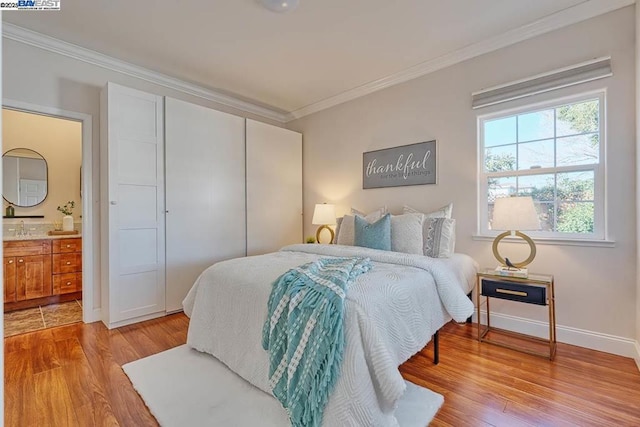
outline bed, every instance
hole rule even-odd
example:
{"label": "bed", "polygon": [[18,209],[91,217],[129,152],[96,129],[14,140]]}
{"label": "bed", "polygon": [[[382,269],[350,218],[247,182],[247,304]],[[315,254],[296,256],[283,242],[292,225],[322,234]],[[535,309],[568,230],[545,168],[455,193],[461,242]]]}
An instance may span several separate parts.
{"label": "bed", "polygon": [[300,244],[288,246],[275,253],[226,261],[211,266],[199,277],[183,303],[185,312],[190,318],[187,344],[196,350],[212,354],[245,380],[267,393],[271,393],[268,382],[269,355],[262,347],[262,328],[267,315],[267,303],[273,282],[288,270],[323,257],[367,257],[374,263],[372,270],[358,277],[350,287],[346,297],[344,326],[346,343],[340,376],[324,410],[323,425],[340,425],[395,426],[394,408],[406,387],[397,367],[424,347],[441,327],[450,321],[464,322],[473,312],[473,305],[467,296],[474,286],[477,264],[467,255],[455,254],[448,258],[430,258],[425,256],[342,245],[318,245]]}

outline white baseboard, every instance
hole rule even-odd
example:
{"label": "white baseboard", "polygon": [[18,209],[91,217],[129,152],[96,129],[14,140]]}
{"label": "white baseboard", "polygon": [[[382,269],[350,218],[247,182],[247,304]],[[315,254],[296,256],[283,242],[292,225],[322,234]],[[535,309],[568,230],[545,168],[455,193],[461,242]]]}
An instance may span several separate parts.
{"label": "white baseboard", "polygon": [[[637,341],[627,338],[591,331],[566,326],[556,325],[556,333],[558,342],[569,344],[618,355],[634,359],[640,368],[640,347]],[[491,317],[491,326],[498,328],[548,339],[549,335],[549,324],[545,322],[514,316],[492,312]],[[486,323],[486,311],[481,312],[483,323]]]}
{"label": "white baseboard", "polygon": [[124,326],[157,318],[165,316],[165,312],[163,311],[133,318],[107,324],[106,322],[105,325],[109,329],[120,328],[118,327]]}
{"label": "white baseboard", "polygon": [[[145,320],[149,320],[166,315],[174,314],[176,313],[183,312],[183,309],[179,309],[172,311],[168,311],[164,313],[159,313],[128,320],[120,322],[116,322],[110,325],[106,325],[110,328],[109,329],[127,325],[128,324],[140,322]],[[92,312],[90,312],[88,318],[83,320],[84,323],[91,323],[103,320],[102,319],[102,315],[101,308],[94,308]]]}

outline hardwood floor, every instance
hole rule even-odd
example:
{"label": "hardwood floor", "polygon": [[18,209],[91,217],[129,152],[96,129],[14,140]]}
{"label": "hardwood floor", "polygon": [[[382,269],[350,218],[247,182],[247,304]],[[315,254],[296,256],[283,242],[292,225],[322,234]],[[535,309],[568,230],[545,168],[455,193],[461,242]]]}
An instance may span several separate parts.
{"label": "hardwood floor", "polygon": [[[640,374],[633,360],[576,347],[559,344],[555,362],[476,341],[474,326],[450,324],[440,334],[440,365],[432,365],[432,344],[402,366],[401,371],[407,379],[444,395],[445,402],[433,422],[433,426],[563,426],[568,425],[591,426],[640,426]],[[110,331],[100,323],[71,325],[5,338],[5,426],[153,426],[157,424],[129,382],[121,367],[125,363],[183,344],[186,340],[188,320],[182,313]]]}

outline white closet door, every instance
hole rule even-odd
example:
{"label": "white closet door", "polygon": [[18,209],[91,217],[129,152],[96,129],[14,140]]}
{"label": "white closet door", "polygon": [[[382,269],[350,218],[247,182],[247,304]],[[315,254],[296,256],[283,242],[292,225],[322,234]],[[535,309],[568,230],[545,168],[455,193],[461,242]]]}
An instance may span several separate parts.
{"label": "white closet door", "polygon": [[182,310],[183,299],[202,271],[216,262],[245,255],[246,246],[245,209],[245,168],[244,119],[240,117],[166,97],[165,104],[166,172],[166,230],[167,312]]}
{"label": "white closet door", "polygon": [[103,293],[103,319],[109,328],[165,314],[164,176],[163,101],[161,97],[109,83],[103,96],[103,119],[107,121],[102,126],[107,132],[106,141],[102,140],[102,184],[103,222],[108,228],[103,231],[103,272],[106,276],[102,283]]}
{"label": "white closet door", "polygon": [[247,166],[247,255],[255,255],[275,251],[288,244],[302,243],[302,135],[296,132],[248,119],[246,123]]}

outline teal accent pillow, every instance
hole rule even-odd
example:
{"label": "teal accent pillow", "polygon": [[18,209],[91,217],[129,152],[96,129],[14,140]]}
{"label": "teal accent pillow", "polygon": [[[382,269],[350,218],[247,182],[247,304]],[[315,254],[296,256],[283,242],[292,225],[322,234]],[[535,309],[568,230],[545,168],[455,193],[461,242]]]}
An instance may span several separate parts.
{"label": "teal accent pillow", "polygon": [[365,219],[357,215],[354,218],[354,245],[357,246],[388,251],[391,251],[391,218],[390,214],[386,214],[376,222],[370,223]]}

